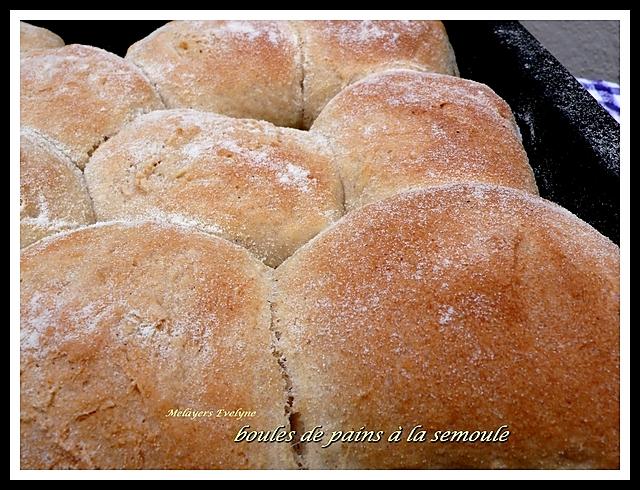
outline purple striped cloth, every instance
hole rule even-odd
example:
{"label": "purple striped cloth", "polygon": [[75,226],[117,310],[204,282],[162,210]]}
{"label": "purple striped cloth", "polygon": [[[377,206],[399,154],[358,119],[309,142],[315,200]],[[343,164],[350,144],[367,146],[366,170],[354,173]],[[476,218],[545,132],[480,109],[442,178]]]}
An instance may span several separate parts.
{"label": "purple striped cloth", "polygon": [[578,78],[578,80],[587,91],[615,118],[617,122],[620,122],[620,88],[618,84],[601,80],[593,80]]}

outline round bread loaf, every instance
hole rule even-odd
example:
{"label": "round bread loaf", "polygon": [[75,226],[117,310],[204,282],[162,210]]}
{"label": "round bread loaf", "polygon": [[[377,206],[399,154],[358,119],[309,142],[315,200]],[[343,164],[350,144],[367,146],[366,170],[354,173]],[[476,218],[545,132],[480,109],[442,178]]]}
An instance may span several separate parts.
{"label": "round bread loaf", "polygon": [[409,67],[453,75],[458,75],[454,52],[451,47],[443,24],[439,21],[300,21],[296,23],[302,43],[304,66],[304,105],[303,126],[309,128],[327,102],[343,88],[369,73],[392,67]]}
{"label": "round bread loaf", "polygon": [[138,68],[115,55],[94,47],[79,45],[69,45],[61,48],[27,53],[21,58],[20,95],[21,125],[33,128],[56,141],[81,169],[94,150],[103,142],[119,130],[123,124],[140,114],[155,109],[162,108],[162,102]]}
{"label": "round bread loaf", "polygon": [[323,133],[335,141],[344,187],[347,210],[406,189],[459,182],[480,182],[513,187],[537,194],[536,183],[520,138],[519,131],[508,105],[485,85],[451,76],[400,69],[374,74],[346,88],[327,105],[313,125],[312,131]]}
{"label": "round bread loaf", "polygon": [[20,21],[20,53],[36,49],[56,48],[64,46],[64,42],[60,37],[49,30]]}
{"label": "round bread loaf", "polygon": [[325,104],[344,87],[368,73],[391,67],[408,67],[454,75],[458,73],[454,54],[441,21],[173,21],[130,47],[126,57],[142,68],[159,90],[167,107],[174,108],[184,107],[212,111],[231,116],[261,119],[283,126],[308,128]]}
{"label": "round bread loaf", "polygon": [[[409,192],[358,209],[303,247],[276,270],[275,327],[293,386],[293,411],[306,431],[320,424],[328,435],[335,430],[385,430],[385,438],[402,425],[403,443],[337,443],[323,449],[317,444],[303,445],[303,459],[309,468],[617,468],[619,463],[619,248],[563,208],[521,191],[486,185],[459,184]],[[405,442],[410,430],[418,424],[428,431],[428,441],[437,436],[436,431],[496,431],[505,424],[510,434],[506,442]]]}
{"label": "round bread loaf", "polygon": [[50,234],[95,222],[92,204],[81,172],[70,160],[43,137],[28,129],[21,127],[20,140],[20,243],[22,248]]}
{"label": "round bread loaf", "polygon": [[[156,224],[111,224],[93,226],[48,238],[23,250],[21,260],[21,468],[26,469],[46,468],[137,469],[294,468],[291,447],[287,444],[233,443],[239,428],[246,424],[269,428],[288,427],[286,386],[273,351],[269,303],[271,288],[268,269],[244,250],[224,240],[191,230]],[[255,411],[255,416],[249,419],[217,416],[217,409]]]}
{"label": "round bread loaf", "polygon": [[184,107],[216,112],[231,116],[266,120],[282,126],[298,127],[300,123],[302,100],[302,67],[296,34],[287,22],[279,21],[173,21],[162,27],[129,48],[126,58],[141,67],[158,89],[168,108]]}
{"label": "round bread loaf", "polygon": [[153,112],[139,118],[98,149],[87,166],[85,174],[99,220],[151,217],[195,225],[207,232],[217,234],[243,245],[271,266],[277,266],[300,246],[342,215],[343,200],[341,183],[333,164],[333,156],[325,138],[320,135],[276,126],[264,121],[235,119],[186,109]]}

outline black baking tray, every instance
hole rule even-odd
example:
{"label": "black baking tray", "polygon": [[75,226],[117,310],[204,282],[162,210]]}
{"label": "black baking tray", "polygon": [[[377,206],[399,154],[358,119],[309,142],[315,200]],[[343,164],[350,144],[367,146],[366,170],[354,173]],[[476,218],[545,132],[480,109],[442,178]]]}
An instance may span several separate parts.
{"label": "black baking tray", "polygon": [[534,171],[541,195],[565,207],[593,226],[613,241],[619,244],[620,212],[620,130],[618,123],[540,43],[518,21],[445,21],[447,31],[455,52],[462,77],[473,79],[488,85],[510,104],[521,131],[525,148]]}
{"label": "black baking tray", "polygon": [[[522,133],[523,141],[542,196],[567,208],[615,242],[619,244],[620,153],[618,124],[556,59],[517,21],[444,21],[455,52],[461,76],[487,84],[510,104]],[[58,33],[68,44],[75,43],[94,45],[123,56],[129,46],[165,23],[167,21],[26,21]]]}

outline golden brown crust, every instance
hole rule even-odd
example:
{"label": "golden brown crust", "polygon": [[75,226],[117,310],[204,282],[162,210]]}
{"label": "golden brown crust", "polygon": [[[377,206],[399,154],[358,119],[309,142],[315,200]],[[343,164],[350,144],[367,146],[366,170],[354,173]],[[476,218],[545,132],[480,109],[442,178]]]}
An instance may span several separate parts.
{"label": "golden brown crust", "polygon": [[162,108],[162,103],[153,88],[138,68],[115,55],[97,48],[80,45],[69,45],[61,48],[27,53],[21,59],[20,89],[21,101],[21,125],[34,129],[56,141],[81,169],[93,151],[102,143],[118,131],[123,124],[140,114],[152,110]]}
{"label": "golden brown crust", "polygon": [[[485,85],[457,78],[455,58],[442,23],[434,21],[173,21],[130,47],[126,60],[89,46],[67,45],[51,32],[21,24],[21,246],[61,230],[21,251],[21,468],[49,468],[323,468],[615,468],[619,466],[619,248],[568,212],[540,198],[513,116],[507,104]],[[270,429],[385,430],[380,443],[306,444],[297,455],[290,444],[232,443],[239,428]],[[491,430],[507,425],[511,435],[506,444],[385,443],[384,438],[401,425],[405,436],[418,423],[428,430]],[[250,420],[215,417],[218,408],[257,411]],[[81,170],[84,166],[99,220],[125,219],[71,231],[96,219]],[[231,118],[194,109],[267,120],[282,126],[307,127],[317,118],[310,133],[275,126],[265,121]],[[213,416],[166,417],[171,410],[213,410]]]}
{"label": "golden brown crust", "polygon": [[254,410],[258,413],[249,424],[268,428],[285,424],[285,385],[272,350],[269,304],[271,289],[269,270],[243,250],[223,240],[186,229],[150,223],[144,224],[103,224],[47,238],[23,250],[21,258],[21,465],[22,469],[47,468],[172,468],[293,468],[289,445],[232,443],[239,428],[247,421],[230,418],[204,417],[195,419],[165,416],[170,409],[216,410],[220,408]]}
{"label": "golden brown crust", "polygon": [[92,157],[86,169],[86,176],[98,218],[102,220],[150,217],[189,223],[243,245],[271,266],[277,266],[300,246],[342,215],[343,200],[341,183],[333,164],[333,154],[324,137],[297,130],[277,127],[264,121],[240,120],[192,110],[182,109],[155,112],[142,116],[101,147]]}
{"label": "golden brown crust", "polygon": [[309,443],[305,459],[310,468],[618,468],[619,461],[619,248],[559,206],[516,190],[484,185],[454,185],[405,193],[358,209],[307,244],[277,269],[276,324],[294,389],[294,407],[306,429],[322,424],[325,430],[380,429],[388,434],[402,425],[406,431],[420,423],[433,435],[434,429],[491,430],[507,423],[511,434],[506,444],[418,443],[337,444],[324,450]]}
{"label": "golden brown crust", "polygon": [[299,127],[302,102],[302,69],[296,34],[286,21],[221,21],[173,21],[162,27],[129,48],[126,58],[141,67],[158,89],[169,109],[183,107],[216,112],[230,116],[267,120],[281,126]]}
{"label": "golden brown crust", "polygon": [[455,57],[441,21],[173,21],[130,47],[126,57],[145,71],[162,95],[168,108],[186,107],[216,112],[235,117],[262,119],[284,126],[308,128],[325,104],[346,85],[369,73],[391,67],[405,67],[458,75]]}
{"label": "golden brown crust", "polygon": [[20,49],[21,53],[32,50],[39,49],[56,48],[64,46],[64,42],[60,37],[49,30],[20,21]]}
{"label": "golden brown crust", "polygon": [[509,106],[484,84],[449,76],[403,69],[387,71],[369,76],[346,88],[328,104],[313,125],[312,132],[319,132],[334,140],[340,153],[338,160],[344,184],[347,209],[352,209],[368,202],[389,196],[405,189],[459,182],[480,182],[513,187],[537,194],[537,186]]}
{"label": "golden brown crust", "polygon": [[24,247],[50,234],[95,222],[95,218],[92,205],[82,173],[70,160],[43,137],[28,129],[21,127],[20,142],[20,246]]}
{"label": "golden brown crust", "polygon": [[405,67],[453,75],[458,74],[455,56],[448,40],[444,26],[440,21],[334,21],[303,21],[295,22],[301,38],[304,64],[304,127],[309,127],[329,100],[343,88],[369,73],[392,67]]}

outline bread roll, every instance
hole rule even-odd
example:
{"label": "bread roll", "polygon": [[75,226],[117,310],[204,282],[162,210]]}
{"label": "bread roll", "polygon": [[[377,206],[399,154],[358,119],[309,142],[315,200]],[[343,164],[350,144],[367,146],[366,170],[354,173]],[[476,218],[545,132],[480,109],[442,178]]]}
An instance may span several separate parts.
{"label": "bread roll", "polygon": [[20,243],[22,248],[50,234],[95,222],[92,204],[81,172],[67,157],[41,136],[28,129],[21,128],[20,139]]}
{"label": "bread roll", "polygon": [[338,443],[322,450],[318,444],[305,445],[302,454],[309,468],[617,468],[619,464],[619,248],[564,209],[518,190],[482,185],[461,184],[409,192],[360,208],[307,244],[277,269],[276,327],[294,389],[293,409],[305,430],[321,424],[325,432],[366,429],[386,431],[386,436],[402,425],[405,440],[411,427],[421,424],[432,439],[435,430],[495,430],[506,424],[510,433],[506,443],[353,443]]}
{"label": "bread roll", "polygon": [[263,121],[241,120],[185,109],[154,112],[141,117],[99,148],[85,169],[88,185],[99,220],[151,217],[196,225],[205,231],[225,237],[246,247],[271,266],[277,266],[296,249],[341,216],[343,203],[341,182],[333,165],[333,154],[322,136],[287,128],[279,128]]}
{"label": "bread roll", "polygon": [[138,68],[115,55],[94,47],[79,45],[69,45],[61,48],[28,53],[21,58],[20,89],[21,125],[33,128],[60,143],[61,147],[81,169],[92,153],[102,143],[118,131],[124,123],[145,112],[163,107],[160,99]]}
{"label": "bread roll", "polygon": [[335,141],[340,152],[338,160],[345,188],[346,205],[348,210],[406,189],[459,182],[482,182],[517,188],[537,195],[537,187],[515,122],[508,105],[486,86],[472,81],[449,76],[406,70],[391,70],[370,76],[346,88],[327,105],[313,125],[312,131],[324,134]]}
{"label": "bread roll", "polygon": [[449,43],[444,26],[438,21],[334,21],[301,21],[296,23],[302,43],[304,66],[304,127],[309,127],[327,102],[343,88],[369,73],[391,67],[409,67],[453,75],[458,74],[454,53]]}
{"label": "bread roll", "polygon": [[[246,424],[272,428],[289,425],[284,412],[287,403],[285,385],[272,346],[269,303],[271,287],[268,269],[243,250],[223,240],[186,229],[150,224],[101,224],[46,239],[23,250],[21,260],[21,468],[140,469],[290,468],[294,466],[289,444],[233,443],[239,428]],[[208,416],[166,416],[171,409],[199,411],[234,410],[256,411],[255,417],[248,419]]]}
{"label": "bread roll", "polygon": [[36,49],[56,48],[64,46],[64,42],[60,37],[49,30],[20,21],[20,53]]}
{"label": "bread roll", "polygon": [[159,90],[168,108],[184,107],[216,112],[231,116],[266,120],[278,125],[296,127],[300,125],[302,101],[302,68],[297,38],[289,23],[278,21],[217,21],[175,21],[169,23],[130,47],[126,58],[141,67]]}

